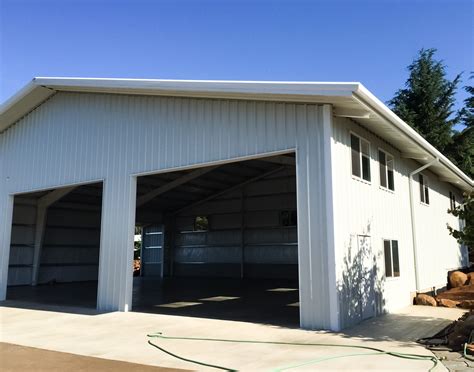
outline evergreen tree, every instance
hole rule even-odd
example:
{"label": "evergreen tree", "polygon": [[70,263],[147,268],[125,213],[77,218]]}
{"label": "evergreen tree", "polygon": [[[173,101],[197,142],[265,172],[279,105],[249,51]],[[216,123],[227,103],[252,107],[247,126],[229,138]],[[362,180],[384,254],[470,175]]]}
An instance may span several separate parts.
{"label": "evergreen tree", "polygon": [[444,152],[453,141],[452,136],[452,129],[458,118],[452,116],[455,99],[454,95],[461,75],[459,75],[451,82],[446,77],[446,68],[442,61],[434,60],[435,49],[422,49],[416,59],[408,66],[409,76],[404,89],[400,89],[389,103],[393,111],[402,119],[420,133],[423,137],[440,151]]}
{"label": "evergreen tree", "polygon": [[[455,164],[468,175],[472,178],[474,178],[474,86],[467,86],[464,88],[470,96],[464,100],[464,107],[458,114],[459,122],[465,127],[460,131],[456,131],[453,135],[453,142],[447,150],[448,155]],[[474,74],[472,74],[470,79],[474,79]]]}

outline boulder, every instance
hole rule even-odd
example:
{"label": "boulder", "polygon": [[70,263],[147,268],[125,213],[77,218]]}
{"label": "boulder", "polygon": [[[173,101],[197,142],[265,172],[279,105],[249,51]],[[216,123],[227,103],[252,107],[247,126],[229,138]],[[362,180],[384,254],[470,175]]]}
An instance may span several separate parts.
{"label": "boulder", "polygon": [[437,306],[437,303],[435,299],[431,296],[424,294],[418,294],[415,298],[415,303],[416,305],[431,306]]}
{"label": "boulder", "polygon": [[470,285],[474,284],[474,272],[471,272],[467,274],[468,280],[466,284],[470,284]]}
{"label": "boulder", "polygon": [[455,308],[459,303],[459,301],[456,301],[448,299],[439,299],[438,302],[438,306],[451,308]]}
{"label": "boulder", "polygon": [[[461,308],[466,309],[474,309],[474,300],[464,300],[460,302],[458,306]],[[474,325],[473,326],[474,328]]]}
{"label": "boulder", "polygon": [[468,280],[468,276],[465,274],[459,271],[453,271],[449,276],[449,282],[452,288],[455,288],[460,287],[466,284]]}

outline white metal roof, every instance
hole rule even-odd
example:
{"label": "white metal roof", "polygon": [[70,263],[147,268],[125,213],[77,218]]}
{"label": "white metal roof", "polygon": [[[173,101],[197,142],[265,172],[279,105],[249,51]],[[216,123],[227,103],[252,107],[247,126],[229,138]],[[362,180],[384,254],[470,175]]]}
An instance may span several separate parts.
{"label": "white metal roof", "polygon": [[398,117],[359,82],[283,82],[263,81],[218,81],[184,80],[130,79],[40,77],[37,77],[16,94],[0,106],[0,133],[5,130],[53,94],[60,91],[171,96],[214,98],[258,100],[311,103],[329,103],[333,105],[335,116],[350,117],[400,150],[404,157],[415,159],[423,164],[434,158],[438,158],[440,162],[429,168],[444,181],[452,183],[464,190],[473,190],[474,182],[412,128]]}

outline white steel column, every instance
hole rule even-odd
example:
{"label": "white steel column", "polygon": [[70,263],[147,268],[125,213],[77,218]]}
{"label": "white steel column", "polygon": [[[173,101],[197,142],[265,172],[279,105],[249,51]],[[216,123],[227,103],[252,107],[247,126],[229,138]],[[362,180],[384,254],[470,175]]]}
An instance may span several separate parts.
{"label": "white steel column", "polygon": [[8,272],[12,227],[13,209],[14,197],[8,194],[0,188],[0,301],[6,300],[6,296],[8,277]]}
{"label": "white steel column", "polygon": [[136,177],[123,175],[108,178],[104,181],[103,192],[101,235],[97,308],[103,311],[131,311],[132,301],[133,271],[133,255],[136,197]]}
{"label": "white steel column", "polygon": [[296,155],[297,173],[298,240],[299,258],[300,314],[300,324],[303,329],[324,329],[339,330],[339,321],[335,264],[333,217],[332,186],[331,144],[332,136],[332,118],[331,105],[306,107],[302,105],[297,108],[298,136],[297,151]]}

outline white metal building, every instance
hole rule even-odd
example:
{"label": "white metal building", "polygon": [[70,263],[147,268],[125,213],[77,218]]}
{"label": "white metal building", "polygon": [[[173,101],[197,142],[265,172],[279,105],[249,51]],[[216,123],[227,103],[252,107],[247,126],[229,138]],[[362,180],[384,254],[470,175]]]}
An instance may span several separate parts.
{"label": "white metal building", "polygon": [[142,252],[142,275],[158,276],[296,279],[299,286],[299,321],[302,328],[339,330],[369,317],[409,305],[414,292],[445,286],[447,271],[467,265],[467,252],[449,235],[445,224],[460,225],[446,210],[462,200],[462,192],[473,190],[473,181],[358,83],[194,81],[60,78],[36,78],[0,108],[0,300],[4,300],[12,287],[54,282],[77,282],[97,279],[97,309],[107,311],[131,311],[133,286],[132,264],[135,224],[144,226],[144,248]]}

